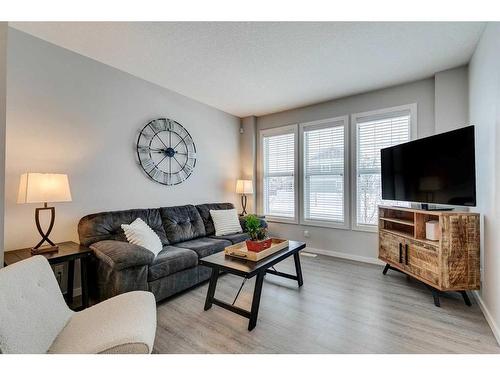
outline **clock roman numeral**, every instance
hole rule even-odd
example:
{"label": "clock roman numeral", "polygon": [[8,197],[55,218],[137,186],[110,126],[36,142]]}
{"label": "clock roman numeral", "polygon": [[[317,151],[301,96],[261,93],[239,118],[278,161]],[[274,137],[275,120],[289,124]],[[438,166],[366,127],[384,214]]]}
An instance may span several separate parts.
{"label": "clock roman numeral", "polygon": [[162,176],[162,180],[164,184],[169,184],[170,182],[170,175],[168,173],[162,172],[163,173]]}
{"label": "clock roman numeral", "polygon": [[155,168],[156,168],[156,166],[152,160],[148,158],[148,159],[141,160],[141,164],[148,174]]}
{"label": "clock roman numeral", "polygon": [[178,183],[179,181],[177,179],[177,175],[175,174],[169,174],[168,177],[169,175],[168,181],[169,179],[168,183],[169,185],[173,185]]}
{"label": "clock roman numeral", "polygon": [[159,119],[150,122],[150,127],[156,132],[154,133],[160,132],[166,130],[166,123],[165,119]]}
{"label": "clock roman numeral", "polygon": [[151,177],[156,180],[158,181],[159,180],[161,175],[163,172],[157,168],[155,166],[153,174]]}
{"label": "clock roman numeral", "polygon": [[166,119],[165,122],[165,130],[170,131],[174,128],[174,125],[173,125],[171,120],[170,119]]}

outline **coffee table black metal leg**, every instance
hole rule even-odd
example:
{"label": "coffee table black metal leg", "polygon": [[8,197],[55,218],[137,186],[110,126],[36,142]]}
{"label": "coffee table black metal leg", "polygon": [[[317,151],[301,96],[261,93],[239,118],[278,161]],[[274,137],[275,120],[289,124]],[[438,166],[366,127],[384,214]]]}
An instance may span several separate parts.
{"label": "coffee table black metal leg", "polygon": [[250,320],[248,326],[248,330],[250,331],[254,329],[256,325],[258,314],[263,283],[264,278],[266,273],[265,270],[257,274],[256,279],[251,309]]}
{"label": "coffee table black metal leg", "polygon": [[213,299],[215,294],[216,287],[219,274],[219,269],[217,268],[212,268],[210,281],[209,286],[207,293],[204,309],[205,311],[210,309],[212,306]]}
{"label": "coffee table black metal leg", "polygon": [[300,260],[300,256],[299,252],[297,252],[293,255],[294,257],[294,259],[296,272],[298,284],[299,287],[303,285],[303,278],[302,273]]}

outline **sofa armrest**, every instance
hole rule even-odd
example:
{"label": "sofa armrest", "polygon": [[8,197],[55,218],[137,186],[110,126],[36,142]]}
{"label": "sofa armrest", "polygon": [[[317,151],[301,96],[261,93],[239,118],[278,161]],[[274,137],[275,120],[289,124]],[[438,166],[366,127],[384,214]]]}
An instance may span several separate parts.
{"label": "sofa armrest", "polygon": [[[246,216],[244,217],[240,216],[239,218],[240,224],[243,230],[243,232],[246,232]],[[266,221],[264,216],[258,216],[259,219],[261,223],[261,227],[266,228],[268,227],[268,225]]]}
{"label": "sofa armrest", "polygon": [[154,259],[154,254],[143,247],[126,242],[111,240],[105,240],[94,243],[90,246],[99,260],[105,263],[115,270],[120,270],[132,267],[149,265]]}

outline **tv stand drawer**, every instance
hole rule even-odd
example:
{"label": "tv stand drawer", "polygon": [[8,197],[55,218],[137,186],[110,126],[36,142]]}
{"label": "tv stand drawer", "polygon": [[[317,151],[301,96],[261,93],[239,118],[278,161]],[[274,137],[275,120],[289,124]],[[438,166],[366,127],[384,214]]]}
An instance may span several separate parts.
{"label": "tv stand drawer", "polygon": [[433,249],[429,249],[416,245],[412,240],[407,240],[405,250],[405,270],[409,273],[422,279],[426,280],[435,285],[439,285],[439,260],[437,252]]}

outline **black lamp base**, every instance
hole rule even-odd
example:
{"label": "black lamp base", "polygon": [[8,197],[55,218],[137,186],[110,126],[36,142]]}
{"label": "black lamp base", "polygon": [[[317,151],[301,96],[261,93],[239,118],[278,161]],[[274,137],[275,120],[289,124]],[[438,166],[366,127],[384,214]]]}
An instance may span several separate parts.
{"label": "black lamp base", "polygon": [[[42,237],[38,244],[34,246],[31,250],[32,255],[38,254],[58,251],[58,246],[48,238],[53,228],[55,220],[55,207],[48,207],[46,202],[44,203],[44,207],[35,209],[35,220],[36,226],[38,231]],[[43,210],[48,210],[50,213],[50,223],[48,228],[45,234],[40,223],[40,212]],[[46,242],[50,245],[42,246]]]}

